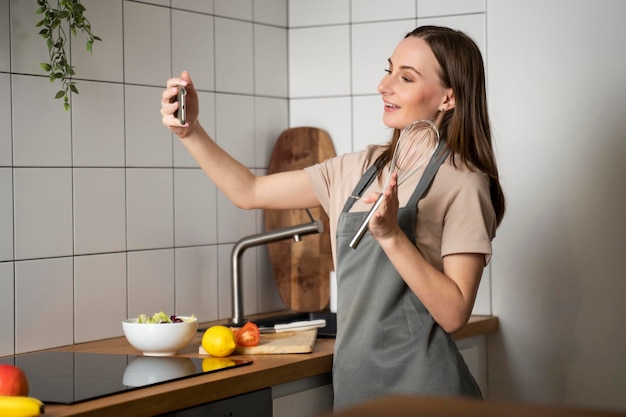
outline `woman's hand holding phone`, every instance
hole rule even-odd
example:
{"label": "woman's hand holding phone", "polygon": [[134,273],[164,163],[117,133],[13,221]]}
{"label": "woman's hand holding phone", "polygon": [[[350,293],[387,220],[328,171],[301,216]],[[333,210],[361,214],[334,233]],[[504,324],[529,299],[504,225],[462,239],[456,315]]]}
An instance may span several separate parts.
{"label": "woman's hand holding phone", "polygon": [[161,107],[162,123],[181,139],[193,134],[197,123],[198,110],[198,97],[188,73],[184,70],[180,77],[171,78],[167,81],[166,88],[162,94]]}

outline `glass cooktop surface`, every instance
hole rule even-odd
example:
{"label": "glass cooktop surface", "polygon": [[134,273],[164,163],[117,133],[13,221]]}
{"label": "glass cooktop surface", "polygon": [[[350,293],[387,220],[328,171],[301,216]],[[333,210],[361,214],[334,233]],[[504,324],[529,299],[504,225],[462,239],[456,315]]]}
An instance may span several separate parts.
{"label": "glass cooktop surface", "polygon": [[71,404],[144,387],[209,373],[217,372],[251,364],[252,360],[207,357],[203,358],[163,357],[72,352],[46,351],[0,358],[0,362],[18,366],[26,373],[30,389],[29,395],[39,399],[45,403]]}

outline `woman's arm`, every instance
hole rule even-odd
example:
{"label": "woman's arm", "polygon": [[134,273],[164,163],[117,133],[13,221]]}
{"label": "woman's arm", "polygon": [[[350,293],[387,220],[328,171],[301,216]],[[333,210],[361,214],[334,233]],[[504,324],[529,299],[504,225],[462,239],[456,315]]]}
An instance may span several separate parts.
{"label": "woman's arm", "polygon": [[484,266],[484,255],[473,253],[448,255],[443,258],[443,273],[432,266],[409,240],[404,233],[400,232],[397,236],[381,241],[381,245],[389,258],[409,287],[416,294],[437,323],[448,333],[453,333],[461,329],[469,321]]}
{"label": "woman's arm", "polygon": [[[409,240],[399,227],[397,221],[398,208],[396,178],[394,174],[378,211],[369,223],[370,231],[377,240],[394,266],[410,288],[418,297],[439,325],[448,333],[452,333],[462,328],[469,321],[485,262],[483,254],[469,253],[448,255],[443,258],[443,273],[432,266]],[[375,200],[375,196],[369,196],[367,200]]]}
{"label": "woman's arm", "polygon": [[[180,78],[173,78],[167,81],[166,89],[162,92],[161,111],[163,124],[179,137],[187,149],[207,175],[226,196],[238,207],[246,209],[258,208],[269,209],[292,209],[316,207],[320,204],[303,170],[292,171],[260,177],[255,176],[249,169],[232,157],[214,142],[198,121],[199,105],[197,93],[187,72],[183,72]],[[174,115],[179,103],[171,102],[176,95],[179,84],[187,89],[187,123],[182,126]]]}

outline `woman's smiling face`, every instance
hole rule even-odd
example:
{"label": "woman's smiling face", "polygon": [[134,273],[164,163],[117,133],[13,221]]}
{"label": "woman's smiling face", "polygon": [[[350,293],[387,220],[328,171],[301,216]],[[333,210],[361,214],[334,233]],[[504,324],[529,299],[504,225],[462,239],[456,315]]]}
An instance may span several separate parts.
{"label": "woman's smiling face", "polygon": [[448,110],[454,107],[454,97],[451,89],[445,88],[441,85],[439,75],[440,67],[435,56],[426,41],[414,36],[410,36],[400,41],[389,60],[389,65],[385,75],[378,86],[378,90],[384,102],[384,108],[383,121],[387,127],[400,129],[417,120],[426,119],[432,119],[437,123],[443,118],[443,111]]}

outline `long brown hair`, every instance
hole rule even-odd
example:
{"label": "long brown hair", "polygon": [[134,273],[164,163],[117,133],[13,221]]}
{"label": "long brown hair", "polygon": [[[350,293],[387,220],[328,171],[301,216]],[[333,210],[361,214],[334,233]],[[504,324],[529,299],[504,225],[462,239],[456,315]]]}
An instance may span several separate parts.
{"label": "long brown hair", "polygon": [[[404,37],[415,36],[427,42],[434,54],[440,66],[439,78],[443,87],[452,89],[455,97],[455,108],[445,112],[440,129],[440,136],[446,143],[451,152],[452,160],[458,155],[463,163],[469,162],[489,176],[491,200],[495,211],[497,226],[501,223],[505,210],[505,197],[500,184],[498,171],[492,145],[490,125],[487,106],[485,74],[482,56],[479,49],[473,40],[462,32],[445,27],[429,26],[420,26]],[[379,159],[376,164],[384,164],[390,160],[397,141],[400,135],[400,130],[394,129],[391,145]]]}

